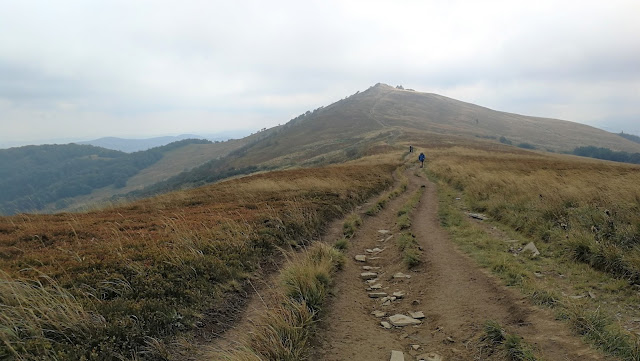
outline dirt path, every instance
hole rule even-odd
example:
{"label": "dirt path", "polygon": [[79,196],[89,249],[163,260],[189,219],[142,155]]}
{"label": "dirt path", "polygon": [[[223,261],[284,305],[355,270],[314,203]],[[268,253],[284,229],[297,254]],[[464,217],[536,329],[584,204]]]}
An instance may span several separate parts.
{"label": "dirt path", "polygon": [[[337,278],[335,295],[331,299],[318,331],[311,360],[390,360],[391,350],[404,351],[405,360],[415,360],[417,355],[434,352],[449,360],[498,360],[500,355],[488,355],[478,342],[483,332],[483,325],[488,320],[494,320],[521,336],[530,344],[534,345],[544,360],[601,360],[605,359],[572,334],[564,324],[558,321],[548,312],[534,307],[518,293],[500,285],[498,281],[478,267],[474,262],[457,250],[439,224],[437,216],[438,203],[435,185],[426,179],[414,175],[414,170],[410,169],[406,173],[410,181],[408,190],[376,216],[367,218],[348,249],[349,262]],[[395,236],[385,242],[380,241],[393,234],[397,211],[416,190],[424,185],[426,189],[418,206],[413,215],[411,229],[423,250],[423,265],[412,271],[407,271],[395,242]],[[381,291],[391,294],[402,290],[406,295],[384,307],[381,300],[368,297],[367,285],[360,277],[363,265],[378,267],[378,280],[382,285]],[[387,329],[381,327],[381,321],[387,321],[387,317],[378,318],[370,313],[375,310],[386,312],[386,316],[422,310],[425,316],[421,325]],[[354,256],[374,247],[384,248],[377,259],[362,263],[354,261]],[[392,276],[397,272],[408,273],[412,278],[394,280]],[[392,230],[389,234],[382,235],[378,230]],[[418,350],[413,349],[411,345],[419,345]]]}

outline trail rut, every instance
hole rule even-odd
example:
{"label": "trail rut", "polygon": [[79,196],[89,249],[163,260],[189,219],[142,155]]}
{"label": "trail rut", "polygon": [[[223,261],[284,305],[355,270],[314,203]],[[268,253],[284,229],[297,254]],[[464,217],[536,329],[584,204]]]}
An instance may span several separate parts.
{"label": "trail rut", "polygon": [[[555,320],[551,313],[533,306],[519,292],[506,288],[455,247],[439,224],[437,214],[438,204],[436,186],[425,178],[414,175],[415,169],[408,169],[409,186],[407,192],[391,202],[377,216],[368,218],[351,242],[348,252],[349,261],[337,278],[334,295],[328,304],[326,314],[320,324],[310,359],[315,361],[360,360],[390,360],[391,350],[404,351],[405,360],[415,360],[417,355],[435,351],[446,360],[499,360],[502,356],[497,353],[491,354],[478,343],[486,320],[495,320],[524,338],[544,360],[602,360],[607,359],[573,335],[565,324]],[[411,271],[407,271],[395,242],[397,233],[394,229],[397,211],[415,191],[423,185],[426,189],[413,215],[411,229],[422,249],[423,264]],[[367,261],[366,265],[377,267],[383,292],[390,294],[397,291],[406,292],[405,297],[383,307],[380,300],[369,298],[366,283],[359,278],[364,263],[356,262],[354,256],[374,247],[384,248],[378,259]],[[385,330],[379,323],[395,313],[407,314],[412,311],[423,311],[426,317],[420,325]],[[401,271],[412,276],[408,279],[393,279],[392,274]],[[377,231],[382,229],[391,230],[392,238],[386,241],[380,241],[387,238]],[[371,314],[375,310],[385,312],[386,316],[380,319]]]}

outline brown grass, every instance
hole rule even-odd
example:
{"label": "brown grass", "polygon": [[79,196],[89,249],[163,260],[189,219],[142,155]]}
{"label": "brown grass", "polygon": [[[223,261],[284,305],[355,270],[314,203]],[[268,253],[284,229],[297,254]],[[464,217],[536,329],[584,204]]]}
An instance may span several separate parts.
{"label": "brown grass", "polygon": [[[37,215],[20,215],[0,218],[0,267],[8,273],[1,277],[0,284],[10,285],[11,298],[2,300],[0,307],[11,307],[11,300],[36,298],[25,285],[35,284],[41,298],[56,303],[67,302],[65,307],[82,315],[89,313],[105,321],[95,324],[57,317],[59,325],[49,328],[60,331],[59,337],[41,336],[45,326],[32,322],[33,331],[25,331],[20,326],[0,328],[1,352],[10,353],[17,349],[25,359],[55,354],[64,359],[89,358],[96,352],[104,358],[116,358],[143,350],[150,350],[141,358],[161,357],[153,354],[172,347],[174,337],[193,329],[209,306],[224,304],[224,299],[243,287],[244,280],[262,264],[269,261],[277,248],[303,245],[313,240],[327,222],[346,213],[366,198],[386,188],[390,182],[393,164],[377,164],[283,171],[255,175],[192,190],[169,194],[99,211],[73,214]],[[24,312],[35,315],[47,312],[45,303],[25,302]],[[22,317],[17,314],[2,325],[18,325]],[[89,327],[90,331],[74,332],[78,327]],[[77,342],[80,332],[85,342]],[[20,346],[31,339],[29,347]]]}

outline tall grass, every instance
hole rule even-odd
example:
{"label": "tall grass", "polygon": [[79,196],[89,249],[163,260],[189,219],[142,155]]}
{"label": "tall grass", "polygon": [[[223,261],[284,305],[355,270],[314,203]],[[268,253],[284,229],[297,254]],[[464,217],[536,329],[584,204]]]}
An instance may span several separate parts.
{"label": "tall grass", "polygon": [[[4,272],[0,271],[0,339],[5,347],[0,347],[0,358],[4,359],[11,358],[28,360],[30,354],[37,354],[54,360],[59,354],[61,344],[74,344],[79,345],[89,340],[96,330],[104,326],[105,321],[99,316],[86,311],[82,305],[73,295],[63,288],[52,279],[43,275],[40,279],[35,281],[14,279]],[[72,350],[71,355],[76,354]]]}
{"label": "tall grass", "polygon": [[396,242],[402,254],[404,262],[408,268],[411,268],[419,265],[422,261],[418,243],[413,232],[407,231],[411,226],[411,214],[419,201],[424,192],[424,188],[419,188],[400,209],[397,213],[397,219],[396,223],[399,229],[403,231],[397,238]]}
{"label": "tall grass", "polygon": [[[634,317],[637,298],[629,283],[634,281],[630,260],[636,257],[638,250],[615,239],[620,224],[634,222],[633,205],[622,201],[636,185],[628,183],[618,195],[598,175],[603,168],[625,177],[636,177],[624,164],[620,167],[579,160],[562,159],[566,163],[556,164],[556,156],[549,158],[539,155],[516,157],[506,154],[477,151],[486,169],[461,155],[473,156],[461,151],[459,157],[460,169],[453,171],[447,167],[459,167],[436,160],[437,173],[431,174],[441,180],[439,216],[454,240],[483,266],[489,268],[508,285],[517,287],[530,297],[534,304],[552,308],[559,318],[565,320],[576,333],[583,336],[595,346],[624,360],[640,360],[639,340],[622,327],[628,317]],[[626,213],[616,213],[610,210],[610,201],[595,194],[586,193],[569,201],[563,199],[562,193],[547,198],[549,183],[552,189],[556,186],[557,178],[534,177],[539,184],[532,184],[529,178],[539,171],[563,174],[562,183],[569,189],[586,181],[581,176],[590,177],[591,181],[604,183],[590,186],[608,192],[613,199],[621,202],[617,209],[628,207]],[[541,257],[534,259],[513,256],[509,246],[494,236],[497,228],[504,229],[512,238],[535,241],[543,253]],[[493,224],[484,225],[469,221],[461,211],[466,208],[490,213]],[[573,300],[570,293],[599,290],[599,299],[591,300],[591,292],[585,299]],[[484,188],[482,197],[469,193]],[[474,169],[477,174],[466,173],[468,169]],[[465,180],[461,174],[468,174],[471,179]],[[496,178],[494,172],[499,173],[503,178]],[[457,153],[449,150],[447,157]],[[574,195],[583,190],[574,190]],[[545,269],[545,274],[537,273]]]}
{"label": "tall grass", "polygon": [[342,266],[345,261],[344,255],[334,248],[322,243],[316,243],[302,254],[293,257],[280,274],[280,285],[276,299],[277,304],[264,313],[262,317],[248,336],[237,350],[227,352],[222,358],[233,361],[252,360],[267,360],[271,361],[286,360],[302,360],[307,358],[309,349],[309,342],[313,327],[319,316],[331,285],[333,273]]}
{"label": "tall grass", "polygon": [[120,359],[133,355],[142,360],[155,360],[175,352],[178,336],[187,335],[208,321],[204,313],[214,305],[223,307],[234,303],[246,284],[246,278],[266,265],[278,262],[279,249],[301,248],[313,241],[329,221],[343,215],[369,197],[389,187],[394,166],[387,164],[361,166],[357,165],[295,170],[256,175],[187,191],[173,193],[120,206],[88,213],[0,217],[0,267],[8,273],[2,276],[2,307],[0,327],[0,354],[25,359],[45,359],[54,353],[58,359]]}
{"label": "tall grass", "polygon": [[464,192],[467,204],[473,211],[484,212],[496,220],[516,230],[525,236],[537,239],[563,249],[570,258],[590,265],[595,268],[640,284],[640,167],[629,165],[601,162],[565,156],[534,154],[513,154],[462,148],[453,148],[446,151],[433,150],[430,168],[433,174],[457,190]]}

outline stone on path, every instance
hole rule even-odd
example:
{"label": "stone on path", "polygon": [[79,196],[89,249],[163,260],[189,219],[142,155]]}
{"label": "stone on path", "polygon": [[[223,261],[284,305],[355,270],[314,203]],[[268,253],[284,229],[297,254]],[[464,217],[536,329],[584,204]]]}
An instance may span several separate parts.
{"label": "stone on path", "polygon": [[389,230],[382,229],[377,231],[382,234],[386,234],[390,232]]}
{"label": "stone on path", "polygon": [[404,278],[411,278],[411,276],[403,273],[402,272],[398,272],[393,275],[393,278],[397,279]]}
{"label": "stone on path", "polygon": [[391,239],[392,237],[393,239],[393,235],[388,236],[384,241],[385,241],[385,242]]}
{"label": "stone on path", "polygon": [[421,319],[425,318],[423,311],[419,311],[415,312],[409,312],[409,314],[412,318],[417,319]]}
{"label": "stone on path", "polygon": [[362,266],[362,269],[366,271],[377,270],[381,268],[381,267],[366,266]]}
{"label": "stone on path", "polygon": [[362,262],[366,262],[366,256],[364,255],[356,255],[355,258],[356,261]]}
{"label": "stone on path", "polygon": [[378,282],[378,278],[374,278],[372,279],[366,280],[366,284],[367,283],[372,285],[377,283]]}
{"label": "stone on path", "polygon": [[411,346],[413,350],[418,350],[420,347],[420,345],[416,344],[412,344]]}
{"label": "stone on path", "polygon": [[482,214],[478,213],[468,213],[468,215],[469,217],[483,221],[487,219],[488,219],[488,217]]}
{"label": "stone on path", "polygon": [[391,295],[399,299],[403,298],[405,295],[406,294],[402,291],[397,291],[399,292],[395,292]]}
{"label": "stone on path", "polygon": [[392,350],[391,352],[391,356],[390,361],[404,361],[404,355],[402,351],[398,351]]}
{"label": "stone on path", "polygon": [[383,321],[380,323],[383,328],[387,329],[391,329],[392,327],[392,326],[389,322]]}
{"label": "stone on path", "polygon": [[384,317],[386,314],[387,313],[382,311],[376,310],[375,310],[371,312],[371,314],[378,318]]}
{"label": "stone on path", "polygon": [[367,295],[371,298],[380,298],[388,296],[386,292],[371,292]]}
{"label": "stone on path", "polygon": [[529,242],[522,250],[521,253],[528,252],[530,252],[532,257],[536,257],[540,255],[540,253],[539,251],[533,242]]}
{"label": "stone on path", "polygon": [[420,361],[443,361],[443,357],[440,355],[434,352],[429,352],[431,353],[420,354],[422,355],[417,356],[417,360]]}
{"label": "stone on path", "polygon": [[370,290],[377,290],[382,288],[382,284],[381,283],[377,283],[377,284],[372,285],[367,289]]}
{"label": "stone on path", "polygon": [[362,272],[360,275],[361,278],[365,280],[370,280],[374,279],[378,277],[377,273],[373,272]]}
{"label": "stone on path", "polygon": [[400,314],[396,314],[396,315],[391,316],[390,315],[389,320],[391,324],[397,327],[402,327],[410,325],[416,325],[421,324],[421,321],[411,317],[404,315]]}

